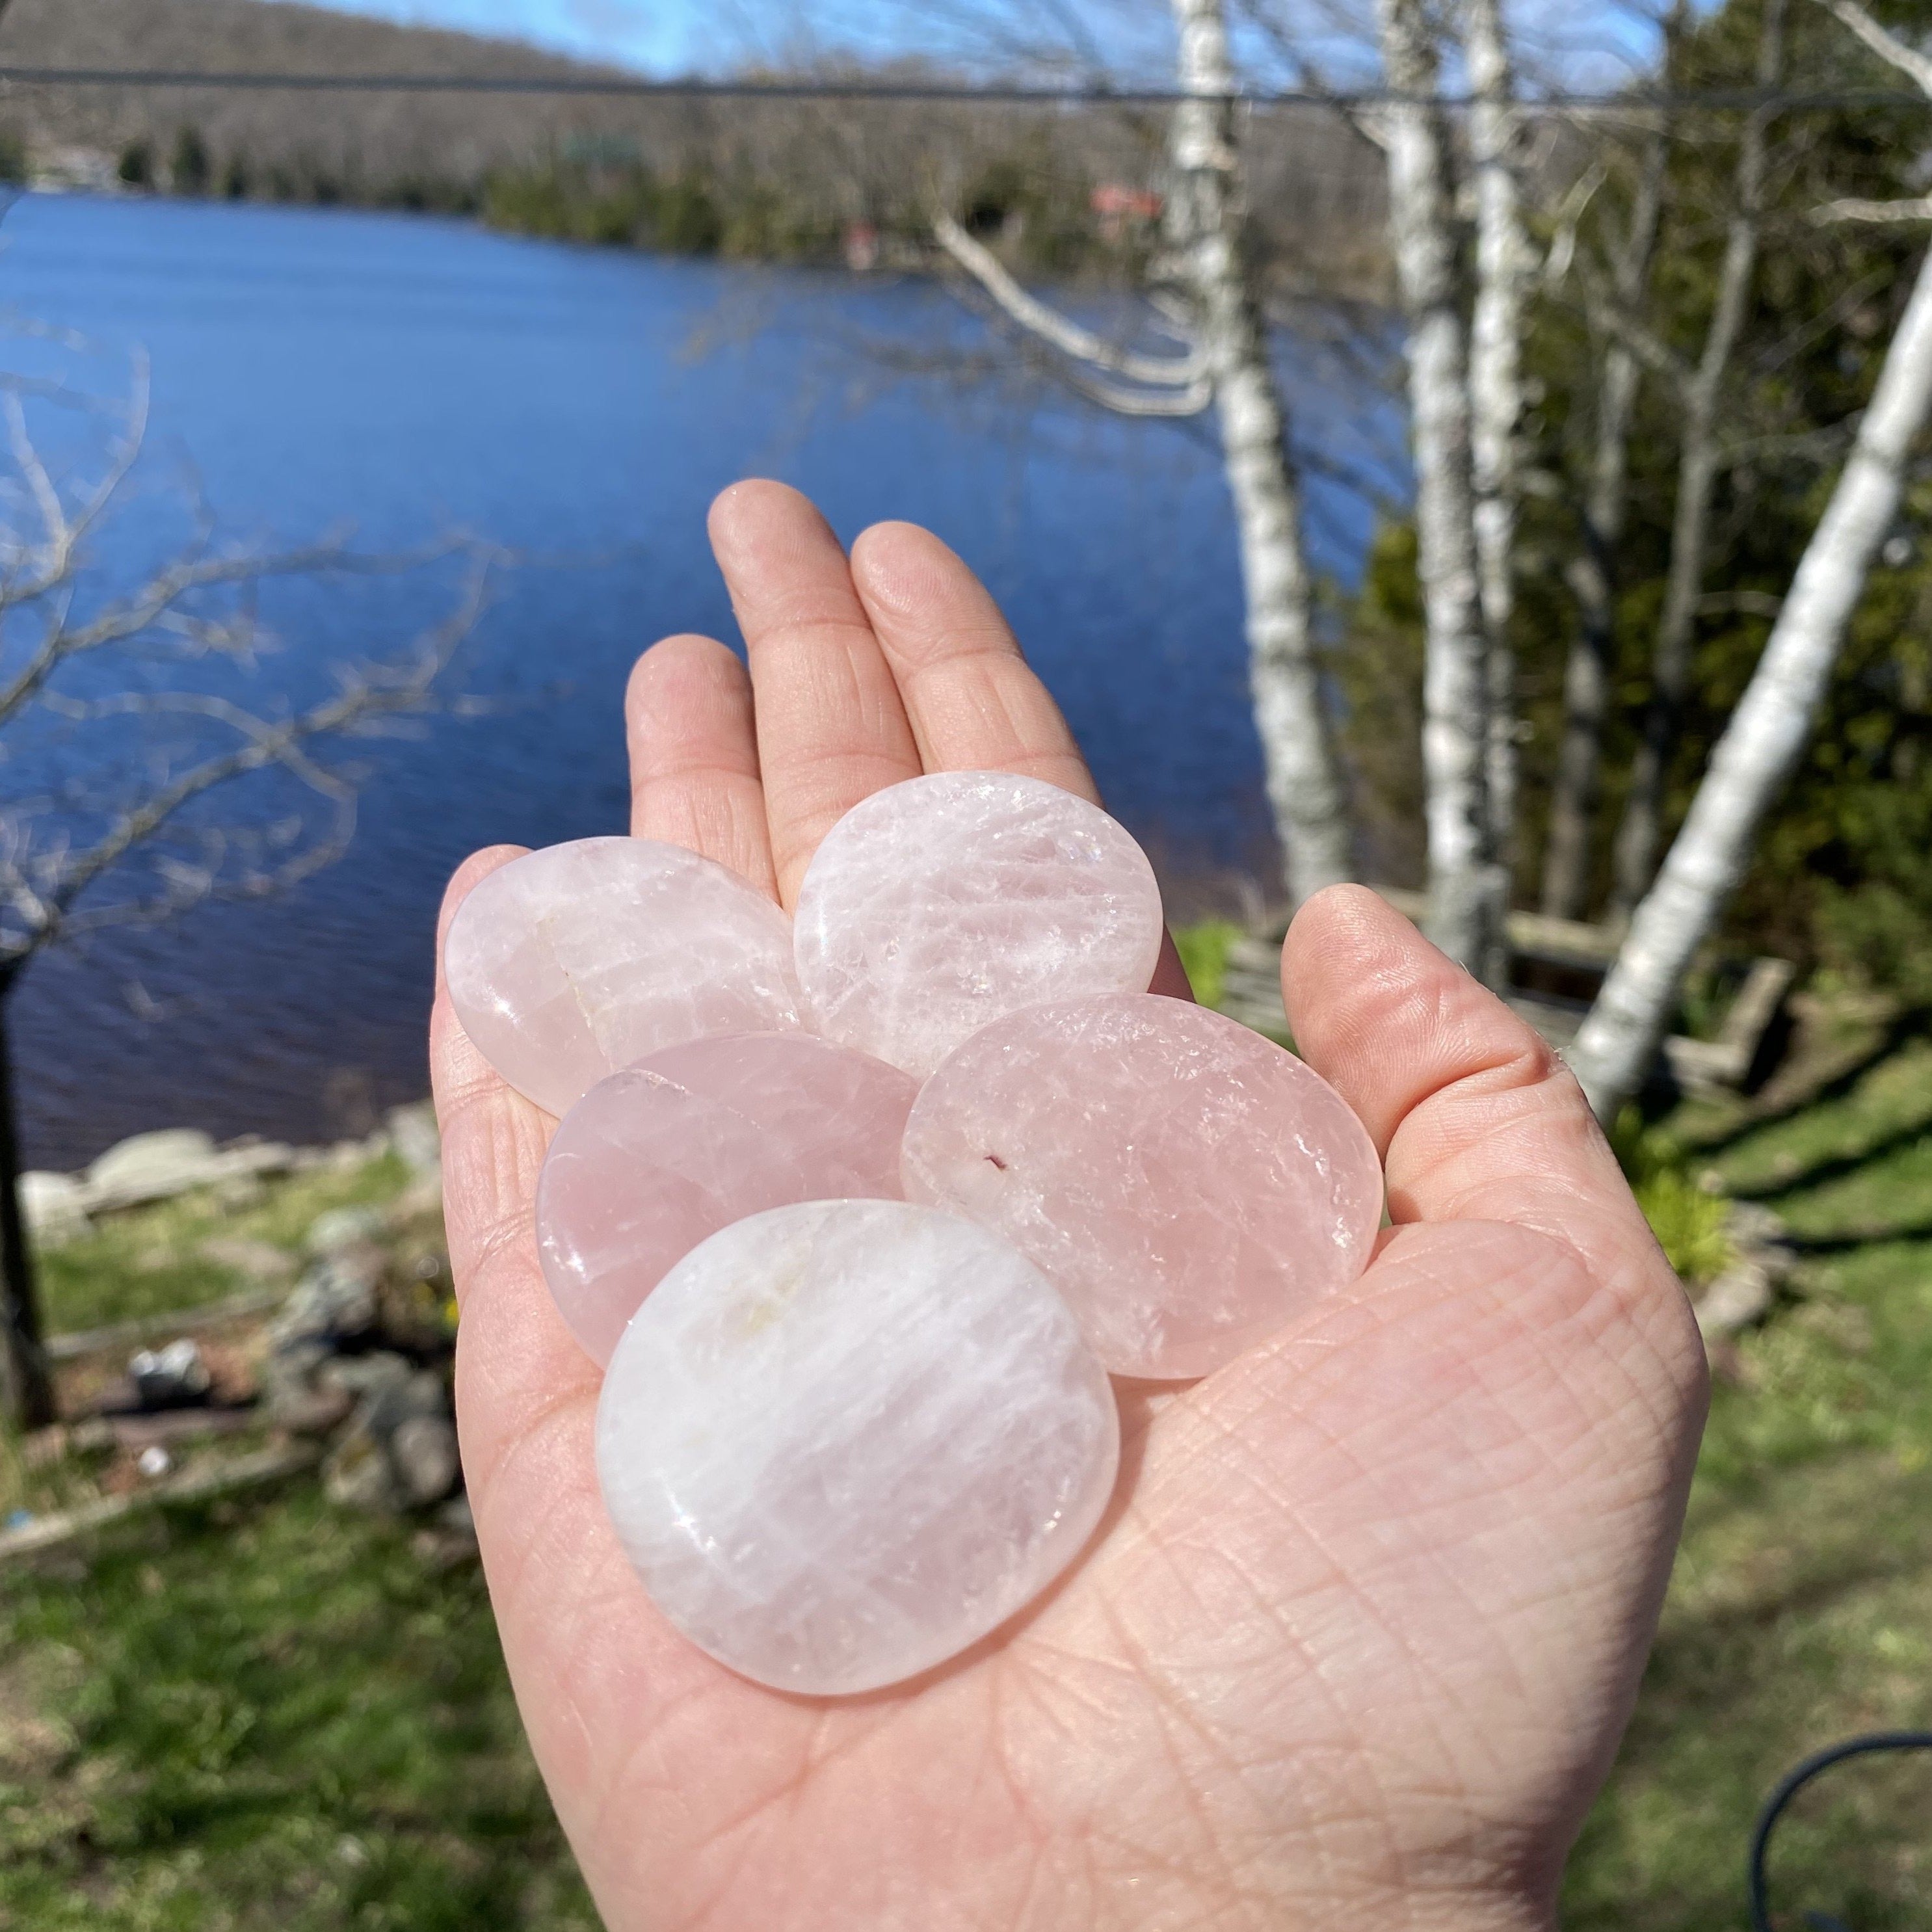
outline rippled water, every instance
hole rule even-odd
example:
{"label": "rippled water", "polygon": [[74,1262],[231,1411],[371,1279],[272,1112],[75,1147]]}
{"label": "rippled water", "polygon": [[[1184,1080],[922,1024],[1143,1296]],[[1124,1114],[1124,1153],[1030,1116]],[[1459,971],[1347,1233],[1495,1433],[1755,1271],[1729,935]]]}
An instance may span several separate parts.
{"label": "rippled water", "polygon": [[[33,964],[14,1007],[28,1162],[71,1166],[128,1131],[173,1123],[315,1140],[426,1085],[422,1046],[434,913],[443,877],[467,850],[499,839],[538,844],[622,826],[625,778],[617,699],[634,652],[674,629],[736,636],[701,534],[709,496],[739,475],[773,473],[812,491],[844,536],[884,516],[929,524],[984,574],[1075,725],[1112,807],[1152,849],[1169,880],[1269,873],[1273,861],[1246,686],[1233,536],[1211,439],[1198,426],[1115,422],[999,378],[908,373],[935,342],[984,344],[944,290],[524,244],[449,223],[353,214],[35,196],[8,217],[0,282],[7,308],[152,357],[156,466],[188,459],[227,528],[266,539],[301,540],[350,519],[364,544],[397,547],[458,524],[524,552],[467,653],[462,683],[484,706],[369,748],[359,833],[348,860],[274,902],[206,908],[168,927],[117,933]],[[333,591],[288,592],[277,613],[295,686],[419,612],[424,587]],[[1282,360],[1310,443],[1337,449],[1388,413],[1327,353],[1290,344]],[[1366,533],[1367,509],[1340,486],[1318,484],[1311,524],[1320,560],[1346,573]]]}

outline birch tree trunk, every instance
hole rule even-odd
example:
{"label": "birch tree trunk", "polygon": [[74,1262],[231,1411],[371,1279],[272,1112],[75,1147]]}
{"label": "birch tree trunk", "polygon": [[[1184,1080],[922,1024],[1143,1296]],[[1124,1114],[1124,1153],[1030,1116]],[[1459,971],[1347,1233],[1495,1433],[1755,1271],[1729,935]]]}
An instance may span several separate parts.
{"label": "birch tree trunk", "polygon": [[[1683,386],[1682,445],[1668,574],[1653,653],[1652,688],[1613,854],[1612,908],[1627,914],[1648,886],[1662,838],[1664,791],[1682,710],[1687,698],[1696,603],[1702,592],[1711,497],[1719,468],[1716,416],[1723,385],[1743,323],[1754,276],[1760,236],[1771,109],[1755,110],[1747,122],[1734,178],[1734,200],[1715,302],[1698,364]],[[1764,0],[1756,71],[1760,88],[1774,88],[1782,74],[1785,0]]]}
{"label": "birch tree trunk", "polygon": [[1907,456],[1932,407],[1932,252],[1922,264],[1845,467],[1798,566],[1760,662],[1717,747],[1686,819],[1652,886],[1638,906],[1618,960],[1570,1051],[1569,1059],[1600,1119],[1607,1120],[1638,1088],[1667,1026],[1685,973],[1747,866],[1759,826],[1801,752],[1876,553],[1898,511]]}
{"label": "birch tree trunk", "polygon": [[1392,246],[1406,320],[1413,448],[1416,472],[1418,561],[1425,620],[1424,760],[1430,876],[1430,934],[1444,950],[1491,984],[1499,983],[1504,968],[1502,928],[1507,891],[1496,856],[1487,800],[1488,702],[1487,634],[1483,616],[1474,530],[1467,351],[1450,202],[1448,146],[1438,112],[1430,102],[1438,85],[1438,51],[1421,0],[1378,0],[1384,80],[1397,100],[1385,112],[1384,142],[1388,161]]}
{"label": "birch tree trunk", "polygon": [[1174,109],[1168,227],[1196,314],[1198,347],[1213,386],[1244,578],[1252,700],[1264,759],[1267,788],[1285,856],[1286,887],[1297,904],[1322,887],[1353,878],[1351,845],[1341,784],[1312,656],[1311,580],[1303,549],[1299,488],[1288,452],[1286,415],[1269,358],[1266,329],[1245,248],[1246,215],[1239,170],[1233,78],[1222,0],[1174,0],[1181,88],[1190,97]]}
{"label": "birch tree trunk", "polygon": [[[1600,781],[1601,748],[1614,660],[1618,561],[1628,507],[1629,438],[1642,369],[1633,351],[1613,334],[1605,346],[1596,415],[1594,446],[1581,520],[1582,545],[1565,574],[1577,607],[1579,628],[1566,659],[1563,689],[1563,721],[1553,776],[1540,896],[1542,912],[1558,918],[1581,919],[1588,908],[1593,837]],[[1612,280],[1616,298],[1628,311],[1638,309],[1648,287],[1660,214],[1668,135],[1660,128],[1647,145],[1624,244],[1616,255]]]}
{"label": "birch tree trunk", "polygon": [[1492,852],[1507,876],[1514,853],[1519,762],[1514,654],[1510,636],[1518,492],[1516,439],[1523,405],[1522,348],[1532,254],[1525,225],[1515,152],[1520,128],[1514,104],[1514,80],[1498,0],[1466,0],[1465,49],[1472,94],[1470,139],[1476,206],[1476,289],[1471,322],[1469,380],[1474,533],[1479,568],[1479,594],[1486,636],[1486,802]]}

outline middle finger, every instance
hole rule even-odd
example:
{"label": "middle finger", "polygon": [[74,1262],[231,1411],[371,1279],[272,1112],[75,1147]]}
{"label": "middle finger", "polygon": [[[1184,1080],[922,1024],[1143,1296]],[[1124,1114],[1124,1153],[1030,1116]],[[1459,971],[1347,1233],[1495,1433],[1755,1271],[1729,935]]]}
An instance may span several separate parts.
{"label": "middle finger", "polygon": [[878,789],[920,774],[922,761],[895,681],[852,581],[845,555],[827,524],[808,500],[784,484],[757,479],[731,486],[712,506],[710,537],[746,640],[753,690],[758,753],[779,896],[788,908],[795,901],[804,869],[826,832],[854,805]]}

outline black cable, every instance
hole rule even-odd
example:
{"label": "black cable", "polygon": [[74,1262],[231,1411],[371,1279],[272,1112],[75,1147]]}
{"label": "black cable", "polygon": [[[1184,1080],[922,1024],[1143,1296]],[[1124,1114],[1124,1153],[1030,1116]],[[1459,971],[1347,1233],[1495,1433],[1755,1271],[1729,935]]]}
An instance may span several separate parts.
{"label": "black cable", "polygon": [[[308,92],[371,92],[683,98],[864,100],[1159,106],[1199,98],[1172,87],[820,80],[713,80],[607,73],[499,75],[0,65],[0,85],[117,88],[181,88]],[[1879,107],[1928,110],[1932,101],[1918,91],[1870,88],[1809,91],[1743,87],[1672,91],[1636,86],[1612,92],[1549,92],[1515,101],[1510,111],[1525,116],[1601,110],[1623,113],[1660,108],[1729,112],[1766,106],[1790,110]],[[1210,97],[1256,108],[1306,106],[1351,110],[1410,104],[1454,111],[1474,105],[1474,96],[1461,93],[1414,94],[1379,88],[1240,91]]]}
{"label": "black cable", "polygon": [[[1932,1750],[1932,1731],[1897,1731],[1870,1733],[1855,1737],[1820,1751],[1803,1760],[1784,1777],[1766,1802],[1759,1817],[1750,1845],[1748,1867],[1749,1902],[1753,1932],[1774,1932],[1768,1904],[1766,1868],[1768,1840],[1781,1814],[1799,1790],[1821,1772],[1844,1761],[1865,1755],[1886,1752]],[[1814,1915],[1814,1924],[1828,1925],[1832,1923]]]}

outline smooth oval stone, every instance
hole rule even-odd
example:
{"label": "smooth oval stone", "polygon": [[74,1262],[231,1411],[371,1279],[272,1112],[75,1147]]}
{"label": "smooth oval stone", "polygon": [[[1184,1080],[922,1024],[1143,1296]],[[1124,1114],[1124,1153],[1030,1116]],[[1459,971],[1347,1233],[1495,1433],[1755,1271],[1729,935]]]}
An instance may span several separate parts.
{"label": "smooth oval stone", "polygon": [[922,1077],[973,1031],[1017,1007],[1043,1000],[1148,988],[1163,937],[1160,894],[1148,860],[1129,834],[1098,807],[1040,780],[1000,772],[932,773],[874,793],[833,825],[807,868],[795,913],[798,980],[815,1029]]}
{"label": "smooth oval stone", "polygon": [[472,1042],[506,1081],[541,1106],[560,1117],[597,1081],[657,1050],[718,1034],[790,1028],[800,1023],[788,919],[776,904],[725,868],[682,848],[649,840],[605,836],[535,850],[482,880],[458,908],[445,942],[445,967],[452,1005]]}
{"label": "smooth oval stone", "polygon": [[788,1206],[750,1217],[712,1236],[670,1270],[632,1320],[610,1361],[598,1410],[596,1456],[605,1504],[624,1549],[663,1612],[694,1642],[744,1676],[790,1691],[835,1695],[878,1688],[938,1665],[998,1627],[1057,1576],[1087,1541],[1111,1492],[1119,1451],[1118,1414],[1110,1385],[1063,1302],[1030,1264],[986,1231],[932,1209],[895,1202],[842,1202]]}
{"label": "smooth oval stone", "polygon": [[1366,1131],[1339,1094],[1296,1058],[1229,1018],[1185,1002],[1144,994],[1045,1005],[1016,1013],[975,1035],[945,1061],[921,1090],[908,1126],[902,1165],[908,1198],[943,1205],[997,1231],[1034,1261],[1068,1300],[1096,1355],[1115,1374],[1172,1380],[1205,1375],[1285,1324],[1299,1308],[1348,1285],[1364,1268],[1379,1226],[1383,1191],[1381,1164]]}
{"label": "smooth oval stone", "polygon": [[670,1048],[599,1082],[566,1114],[550,1146],[536,1192],[536,1224],[542,1264],[558,1307],[583,1347],[601,1365],[607,1363],[626,1323],[668,1270],[708,1236],[749,1214],[790,1203],[850,1197],[902,1198],[898,1150],[917,1083],[876,1059],[800,1032],[724,1036]]}

